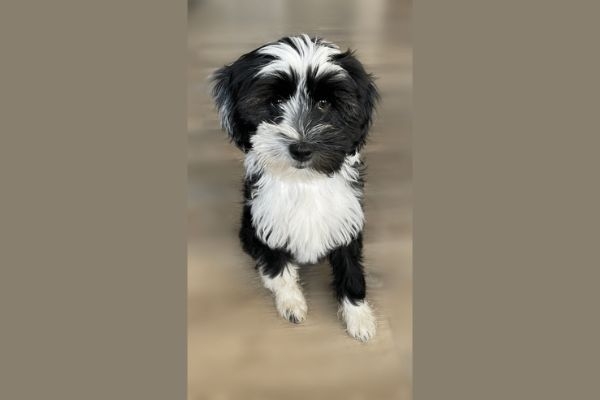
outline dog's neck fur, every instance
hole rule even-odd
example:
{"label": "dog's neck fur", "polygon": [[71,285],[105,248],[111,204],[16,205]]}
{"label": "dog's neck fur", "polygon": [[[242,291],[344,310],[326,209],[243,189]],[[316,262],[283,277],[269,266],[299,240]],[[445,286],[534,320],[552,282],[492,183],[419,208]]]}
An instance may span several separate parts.
{"label": "dog's neck fur", "polygon": [[359,184],[360,174],[358,167],[360,163],[360,154],[347,156],[340,170],[329,176],[307,169],[299,169],[274,165],[265,166],[259,163],[255,154],[252,150],[246,154],[245,163],[246,179],[254,182],[248,202],[251,208],[252,223],[260,240],[272,248],[287,249],[299,263],[315,263],[332,249],[350,243],[363,228],[364,217],[361,205],[362,189]]}

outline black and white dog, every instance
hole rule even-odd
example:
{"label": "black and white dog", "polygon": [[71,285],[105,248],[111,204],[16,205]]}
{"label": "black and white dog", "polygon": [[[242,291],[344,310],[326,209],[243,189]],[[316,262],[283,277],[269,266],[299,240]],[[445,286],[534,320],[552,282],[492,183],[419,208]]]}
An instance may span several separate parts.
{"label": "black and white dog", "polygon": [[298,266],[316,262],[327,256],[333,268],[334,284],[347,331],[353,337],[366,342],[375,334],[376,320],[365,298],[366,289],[362,261],[362,233],[364,221],[362,206],[363,180],[363,165],[360,159],[360,151],[365,143],[378,95],[372,78],[350,51],[342,52],[339,47],[322,39],[302,35],[284,38],[260,47],[214,73],[212,93],[224,128],[233,142],[245,153],[244,207],[240,237],[244,250],[256,260],[257,268],[265,287],[273,292],[277,309],[282,316],[292,322],[299,323],[306,318],[307,305],[298,280]]}

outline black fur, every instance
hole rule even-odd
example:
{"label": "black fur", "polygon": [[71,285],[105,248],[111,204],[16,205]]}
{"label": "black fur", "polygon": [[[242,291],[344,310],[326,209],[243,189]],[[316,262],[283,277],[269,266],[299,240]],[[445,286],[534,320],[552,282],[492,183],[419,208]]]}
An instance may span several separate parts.
{"label": "black fur", "polygon": [[[316,125],[326,123],[335,127],[321,133],[318,142],[306,141],[315,151],[312,168],[323,173],[331,174],[339,170],[346,155],[352,154],[361,149],[365,142],[372,120],[372,115],[379,96],[372,76],[366,72],[352,51],[348,50],[333,57],[331,61],[339,65],[347,71],[350,79],[336,79],[329,73],[316,79],[316,71],[308,70],[308,98],[301,99],[308,104],[309,113],[301,119],[311,122],[305,126],[294,126],[300,131],[309,130]],[[277,122],[282,112],[276,105],[277,100],[289,98],[296,89],[298,77],[286,73],[265,77],[256,77],[257,72],[268,63],[273,61],[273,57],[258,53],[263,46],[242,56],[232,64],[222,67],[213,74],[213,96],[220,112],[223,125],[228,132],[230,139],[245,153],[251,149],[250,139],[262,121]],[[319,100],[327,100],[330,104],[330,109],[324,114],[316,106]],[[283,38],[278,41],[294,45],[288,38]],[[317,43],[325,43],[317,38]]]}
{"label": "black fur", "polygon": [[366,288],[363,270],[362,259],[362,233],[349,244],[338,248],[330,252],[329,259],[333,268],[334,282],[333,282],[338,300],[345,298],[349,299],[354,304],[360,300],[364,300],[366,293]]}
{"label": "black fur", "polygon": [[262,267],[262,272],[272,278],[282,273],[285,266],[288,262],[293,260],[292,255],[284,249],[271,249],[258,238],[256,231],[252,223],[251,207],[246,203],[252,197],[252,188],[257,180],[257,177],[252,177],[244,181],[244,205],[242,215],[239,237],[243,250],[257,262],[256,267]]}
{"label": "black fur", "polygon": [[[302,134],[321,124],[327,124],[330,128],[318,132],[317,138],[303,138],[301,144],[312,152],[310,166],[315,171],[329,175],[339,171],[346,157],[360,150],[366,141],[378,95],[372,76],[367,73],[351,50],[333,56],[330,61],[342,67],[348,73],[342,80],[333,73],[323,74],[317,78],[317,71],[307,70],[306,95],[301,98],[307,112],[295,122],[294,129]],[[290,72],[267,76],[257,77],[257,72],[268,63],[273,61],[273,57],[259,53],[261,47],[242,56],[234,62],[217,70],[213,76],[213,96],[221,117],[221,122],[233,143],[245,153],[252,149],[251,139],[261,122],[278,123],[282,117],[282,111],[278,104],[294,95],[297,89],[299,77]],[[366,290],[362,261],[362,232],[348,244],[332,250],[328,255],[333,270],[335,291],[338,299],[348,298],[353,303],[364,299]],[[253,189],[258,177],[250,176],[244,183],[244,207],[239,235],[244,251],[256,260],[262,271],[271,277],[281,274],[286,264],[293,260],[293,255],[284,249],[272,249],[260,240],[252,223],[252,211],[248,202],[253,196]],[[361,171],[361,178],[354,185],[362,191],[363,183],[363,164],[353,166]],[[293,41],[288,38],[281,38],[278,42],[286,43],[298,50]],[[325,46],[333,46],[318,39],[312,39]]]}
{"label": "black fur", "polygon": [[244,251],[253,258],[257,262],[256,267],[261,267],[263,273],[272,278],[282,273],[284,268],[289,261],[294,259],[285,249],[272,249],[267,246],[257,237],[255,229],[252,225],[251,218],[251,213],[250,206],[245,205],[243,210],[242,221],[239,235]]}

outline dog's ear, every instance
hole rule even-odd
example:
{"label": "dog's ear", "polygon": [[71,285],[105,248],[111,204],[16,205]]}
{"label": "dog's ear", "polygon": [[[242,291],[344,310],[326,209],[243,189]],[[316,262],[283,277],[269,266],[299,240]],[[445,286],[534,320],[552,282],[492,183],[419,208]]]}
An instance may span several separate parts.
{"label": "dog's ear", "polygon": [[360,129],[360,135],[356,144],[358,149],[364,145],[369,130],[371,126],[376,105],[380,98],[377,88],[375,84],[373,75],[366,72],[363,66],[356,57],[354,51],[349,50],[340,54],[335,57],[335,62],[344,68],[356,85],[357,89],[358,110],[358,121]]}
{"label": "dog's ear", "polygon": [[236,119],[236,110],[237,94],[239,90],[234,80],[233,73],[233,65],[227,65],[215,71],[210,78],[212,86],[212,96],[217,108],[222,128],[226,131],[229,137],[240,149],[245,150],[246,146],[246,141],[244,133],[237,124]]}
{"label": "dog's ear", "polygon": [[259,53],[260,48],[243,55],[234,62],[215,71],[211,76],[212,96],[216,104],[222,126],[236,146],[245,152],[251,148],[250,139],[251,132],[256,128],[247,116],[242,115],[240,101],[247,97],[248,93],[252,91],[252,86],[256,79],[256,75],[260,68],[273,58]]}

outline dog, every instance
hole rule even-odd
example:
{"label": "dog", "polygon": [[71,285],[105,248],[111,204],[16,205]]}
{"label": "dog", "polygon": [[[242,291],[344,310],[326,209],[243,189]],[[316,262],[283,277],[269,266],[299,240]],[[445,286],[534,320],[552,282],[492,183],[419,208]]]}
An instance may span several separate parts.
{"label": "dog", "polygon": [[352,50],[342,51],[338,46],[323,39],[304,35],[284,37],[241,56],[234,62],[215,71],[211,77],[213,96],[222,126],[231,140],[245,155],[244,204],[239,237],[244,251],[256,261],[256,267],[265,287],[272,292],[278,313],[290,322],[300,323],[306,319],[307,304],[299,282],[298,267],[328,258],[333,270],[333,284],[339,304],[339,310],[349,335],[366,343],[376,333],[376,318],[367,300],[362,255],[364,165],[359,154],[365,144],[379,96],[372,74],[367,73]]}

